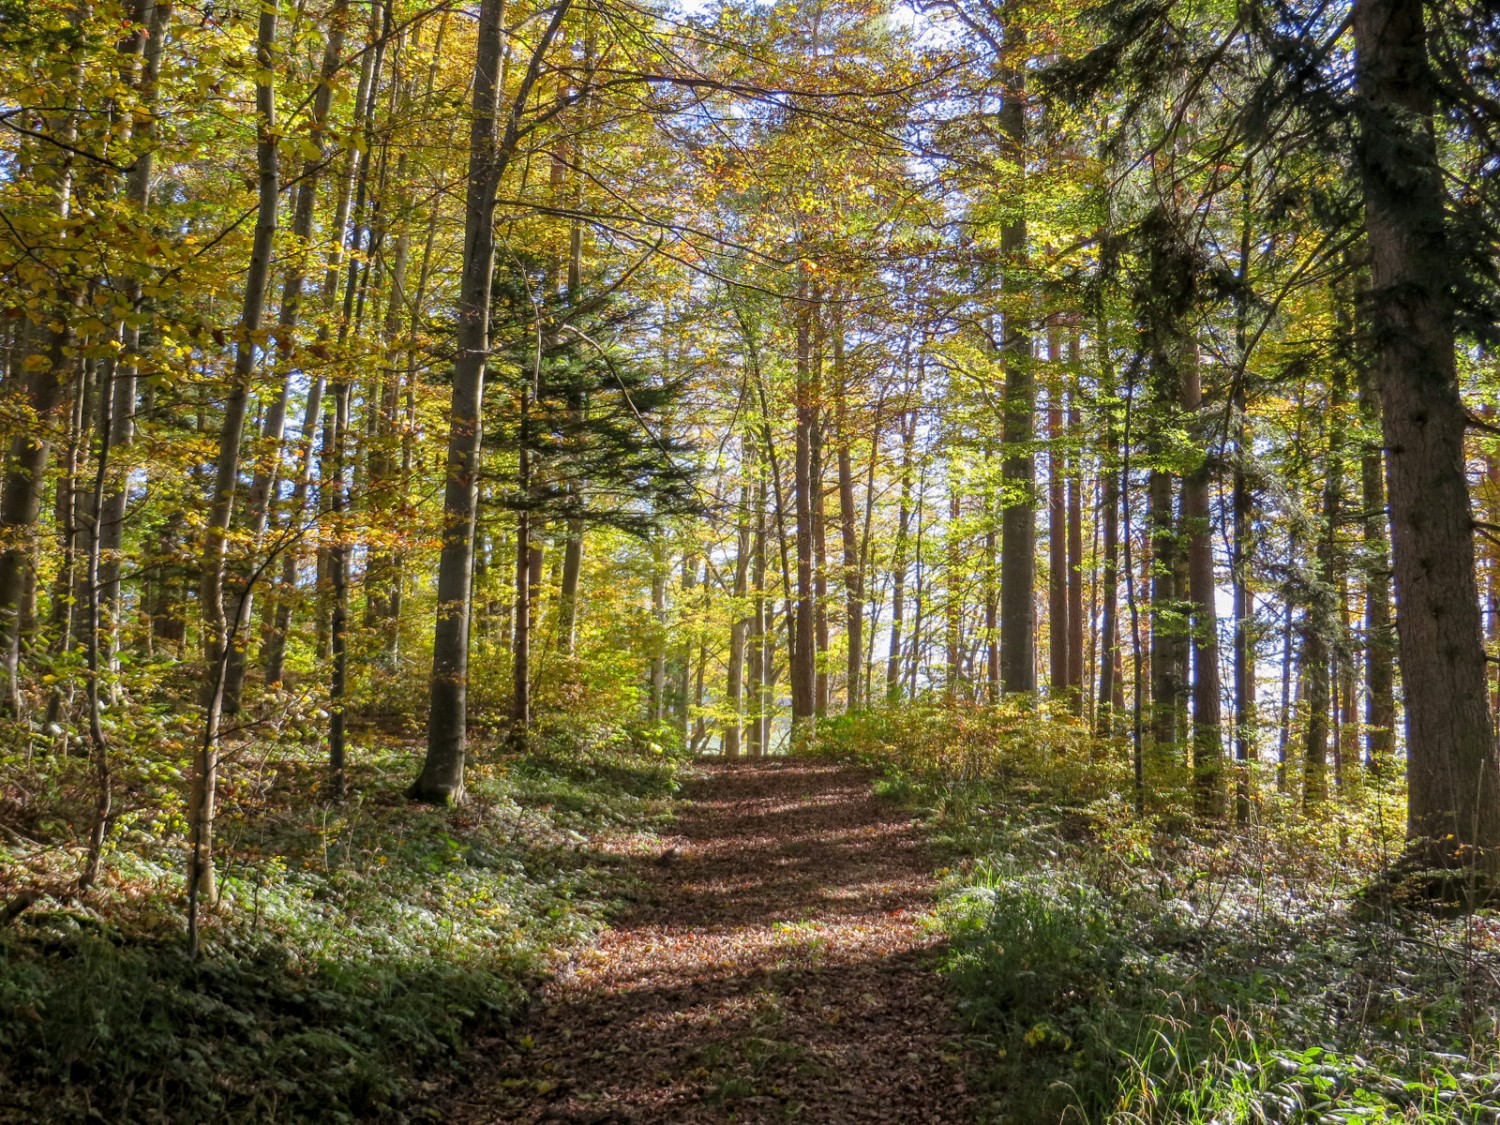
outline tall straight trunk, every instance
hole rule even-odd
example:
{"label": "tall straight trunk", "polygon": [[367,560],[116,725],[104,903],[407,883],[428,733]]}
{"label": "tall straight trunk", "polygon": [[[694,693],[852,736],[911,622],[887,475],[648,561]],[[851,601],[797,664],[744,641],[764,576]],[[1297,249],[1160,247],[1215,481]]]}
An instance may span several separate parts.
{"label": "tall straight trunk", "polygon": [[1306,680],[1307,718],[1304,753],[1304,805],[1316,806],[1328,796],[1327,765],[1330,707],[1332,703],[1331,662],[1337,630],[1336,586],[1338,582],[1337,531],[1342,505],[1343,477],[1343,370],[1337,370],[1331,383],[1327,414],[1329,421],[1328,451],[1322,506],[1322,520],[1317,551],[1315,583],[1305,618],[1301,669]]}
{"label": "tall straight trunk", "polygon": [[1092,311],[1098,343],[1101,400],[1104,404],[1103,429],[1103,448],[1098,462],[1101,483],[1100,514],[1102,529],[1100,648],[1095,723],[1095,733],[1108,736],[1116,730],[1115,694],[1118,689],[1119,637],[1118,605],[1119,589],[1121,480],[1119,419],[1115,398],[1117,391],[1107,316],[1100,298]]}
{"label": "tall straight trunk", "polygon": [[[20,405],[30,423],[16,428],[9,445],[0,492],[0,533],[5,545],[0,552],[0,661],[5,671],[0,710],[14,718],[21,712],[20,659],[29,622],[33,620],[35,535],[55,433],[74,366],[70,351],[73,339],[69,324],[82,300],[82,287],[64,276],[52,295],[56,306],[22,331]],[[33,170],[53,190],[58,217],[65,220],[70,214],[73,175],[71,161],[64,160],[59,169]],[[51,129],[65,141],[76,132],[76,115],[69,113]]]}
{"label": "tall straight trunk", "polygon": [[[1396,636],[1393,624],[1390,585],[1391,566],[1384,478],[1384,455],[1379,443],[1367,447],[1361,459],[1363,525],[1364,641],[1366,756],[1368,766],[1376,771],[1388,769],[1393,759],[1396,716],[1395,685]],[[1359,400],[1365,423],[1378,433],[1380,424],[1377,391],[1367,373],[1360,381]]]}
{"label": "tall straight trunk", "polygon": [[1258,758],[1256,684],[1254,639],[1255,609],[1251,586],[1251,560],[1254,554],[1253,529],[1254,497],[1250,482],[1251,434],[1245,385],[1249,360],[1249,278],[1255,229],[1253,161],[1246,164],[1242,188],[1242,219],[1235,310],[1235,352],[1238,358],[1231,397],[1234,456],[1232,475],[1230,564],[1234,614],[1233,671],[1235,782],[1235,816],[1238,824],[1248,824],[1251,817],[1251,777],[1249,763]]}
{"label": "tall straight trunk", "polygon": [[1068,685],[1068,644],[1070,625],[1068,617],[1066,495],[1062,451],[1064,410],[1062,401],[1061,346],[1061,329],[1054,319],[1048,326],[1047,338],[1048,356],[1047,426],[1048,578],[1049,694],[1058,701],[1065,696]]}
{"label": "tall straight trunk", "polygon": [[1178,652],[1181,631],[1176,622],[1178,593],[1176,581],[1176,530],[1173,514],[1173,478],[1165,469],[1154,467],[1149,472],[1147,499],[1147,521],[1150,537],[1150,650],[1152,743],[1165,759],[1179,742],[1178,717],[1184,696]]}
{"label": "tall straight trunk", "polygon": [[577,611],[582,568],[584,544],[584,521],[580,518],[571,518],[567,521],[563,550],[563,563],[558,602],[558,621],[559,643],[568,655],[573,655],[576,649]]}
{"label": "tall straight trunk", "polygon": [[[341,65],[348,0],[338,0],[329,14],[330,29],[322,60],[319,84],[314,95],[309,135],[319,152],[304,161],[296,196],[290,233],[294,256],[283,286],[276,336],[283,380],[267,406],[260,436],[260,447],[245,505],[252,552],[244,567],[252,566],[268,527],[272,493],[279,477],[290,388],[292,338],[300,319],[303,291],[306,279],[305,248],[313,237],[317,190],[324,161],[324,138],[333,98],[333,84]],[[248,644],[231,648],[226,671],[224,711],[231,714],[238,710],[247,663]],[[243,574],[236,580],[242,584],[243,614],[247,623],[253,613],[254,589]]]}
{"label": "tall straight trunk", "polygon": [[212,844],[221,721],[224,710],[229,651],[236,642],[244,604],[230,608],[226,589],[228,536],[237,492],[247,404],[272,262],[280,185],[278,163],[278,129],[275,108],[277,5],[265,4],[260,13],[256,49],[258,71],[256,83],[258,193],[258,211],[244,289],[235,360],[217,454],[203,554],[200,597],[204,619],[203,637],[207,671],[206,716],[203,734],[194,763],[189,808],[191,857],[188,877],[191,952],[197,954],[199,905],[214,898]]}
{"label": "tall straight trunk", "polygon": [[430,697],[427,756],[409,794],[419,800],[450,803],[462,801],[466,739],[469,636],[481,442],[481,410],[489,344],[489,315],[496,246],[494,213],[497,189],[521,137],[521,120],[545,57],[572,1],[558,0],[548,24],[536,43],[510,106],[503,135],[495,142],[504,60],[504,0],[481,0],[472,88],[472,112],[466,192],[464,248],[457,313],[456,354],[451,396]]}
{"label": "tall straight trunk", "polygon": [[773,647],[769,636],[771,625],[766,588],[767,566],[767,520],[766,513],[767,491],[764,475],[764,466],[758,466],[759,478],[756,485],[754,507],[755,521],[751,554],[751,573],[752,611],[747,692],[749,703],[748,717],[750,728],[747,751],[750,757],[762,757],[767,746],[768,697],[767,691]]}
{"label": "tall straight trunk", "polygon": [[818,416],[811,366],[811,345],[810,310],[805,299],[805,282],[799,278],[799,298],[796,308],[796,418],[794,490],[795,494],[797,575],[795,629],[791,642],[792,705],[794,722],[811,718],[816,712],[815,590],[814,585],[813,445]]}
{"label": "tall straight trunk", "polygon": [[[820,717],[827,713],[830,696],[830,678],[827,663],[830,640],[829,619],[827,529],[823,454],[825,442],[824,426],[820,408],[820,416],[812,431],[813,437],[811,465],[811,493],[813,522],[814,578],[814,613],[816,650],[815,697],[815,711]],[[821,398],[821,380],[818,380],[818,393]]]}
{"label": "tall straight trunk", "polygon": [[[386,41],[391,31],[391,2],[372,4],[370,16],[371,59],[367,98],[363,112],[365,159],[360,168],[353,213],[353,245],[338,332],[340,362],[331,385],[331,406],[323,446],[327,465],[323,477],[323,496],[334,538],[326,553],[330,599],[328,633],[330,669],[329,692],[329,752],[330,792],[334,799],[341,799],[345,791],[346,747],[345,700],[348,674],[349,552],[344,518],[348,505],[348,441],[350,432],[352,385],[343,354],[351,330],[357,331],[363,312],[370,260],[376,258],[377,236],[370,213],[378,207],[379,185],[372,200],[371,169],[376,144],[374,121]],[[285,388],[281,391],[281,412],[284,416]],[[264,513],[257,520],[264,527]],[[279,436],[274,444],[279,455]]]}
{"label": "tall straight trunk", "polygon": [[[1084,713],[1085,655],[1085,633],[1087,620],[1084,607],[1084,582],[1082,495],[1083,483],[1079,465],[1080,454],[1075,451],[1068,453],[1066,460],[1067,490],[1067,541],[1068,637],[1067,686],[1070,693],[1070,710],[1080,718]],[[1070,400],[1067,416],[1067,434],[1070,442],[1078,442],[1080,438],[1077,400],[1075,393]],[[1073,369],[1078,367],[1078,339],[1076,329],[1071,341]]]}
{"label": "tall straight trunk", "polygon": [[[1001,544],[1001,688],[1006,694],[1036,692],[1035,617],[1033,598],[1036,564],[1035,461],[1032,445],[1034,439],[1035,377],[1025,311],[1029,301],[1025,276],[1027,260],[1027,222],[1023,211],[1019,211],[1002,226],[1000,238],[1008,310],[1004,320],[1001,354],[1004,376],[1002,437],[1005,447]],[[1027,140],[1025,71],[1017,67],[1002,74],[1003,99],[998,118],[1003,154],[1017,169],[1024,169]],[[1024,199],[1024,185],[1017,185],[1015,196]]]}
{"label": "tall straight trunk", "polygon": [[466,194],[464,248],[457,315],[457,347],[449,412],[449,427],[429,713],[427,755],[421,772],[411,788],[412,798],[453,804],[463,799],[471,590],[481,438],[481,409],[488,351],[491,290],[495,257],[494,205],[503,163],[495,147],[504,49],[504,0],[481,0],[472,88],[472,114]]}
{"label": "tall straight trunk", "polygon": [[[1293,655],[1294,643],[1294,598],[1287,591],[1283,596],[1280,650],[1280,671],[1277,749],[1277,785],[1279,790],[1286,791],[1289,781],[1287,770],[1289,758],[1293,702],[1292,695],[1293,672],[1297,662]],[[1298,564],[1299,541],[1294,529],[1288,534],[1286,568],[1290,575]]]}
{"label": "tall straight trunk", "polygon": [[[692,674],[694,663],[694,629],[684,627],[679,630],[682,635],[680,657],[676,664],[677,681],[674,692],[676,713],[675,718],[685,746],[690,746],[689,737],[692,698],[691,694]],[[690,550],[684,553],[680,579],[681,603],[684,613],[691,611],[696,602],[697,574],[698,561],[695,553]]]}
{"label": "tall straight trunk", "polygon": [[906,584],[908,564],[907,553],[910,532],[913,454],[917,412],[910,408],[903,414],[901,428],[900,493],[896,534],[892,563],[892,621],[887,660],[886,681],[886,697],[888,702],[898,702],[901,690],[901,665]]}
{"label": "tall straight trunk", "polygon": [[908,646],[905,675],[911,697],[916,698],[918,687],[918,677],[924,642],[924,625],[927,606],[926,587],[927,568],[923,548],[927,520],[926,505],[927,490],[926,483],[926,465],[924,464],[919,474],[916,492],[916,529],[914,541],[914,616],[910,642]]}
{"label": "tall straight trunk", "polygon": [[945,549],[946,556],[945,571],[946,594],[943,607],[945,630],[945,698],[950,702],[957,698],[963,677],[962,632],[963,575],[965,570],[961,532],[962,498],[957,465],[950,463],[948,472],[949,504]]}
{"label": "tall straight trunk", "polygon": [[[322,410],[326,378],[322,363],[312,372],[296,449],[297,472],[291,496],[285,505],[282,531],[289,541],[283,550],[280,574],[266,601],[262,625],[262,662],[267,685],[283,681],[285,653],[295,606],[300,554],[298,546],[311,495],[316,444],[314,440]],[[318,346],[326,345],[331,337],[329,324],[336,319],[350,213],[354,196],[354,186],[363,164],[358,149],[350,148],[340,178],[331,228],[336,234],[325,257],[322,302],[325,321],[318,330]],[[355,132],[363,129],[361,115],[373,80],[371,52],[365,51],[356,97]],[[283,292],[282,320],[289,333],[300,319],[301,282]],[[320,550],[318,575],[320,587],[325,556]]]}
{"label": "tall straight trunk", "polygon": [[859,513],[856,503],[852,458],[844,330],[842,312],[837,309],[834,313],[833,342],[834,375],[839,397],[838,408],[837,461],[840,519],[843,553],[843,582],[846,600],[846,711],[857,711],[862,703],[862,676],[864,664],[864,573],[858,525]]}
{"label": "tall straight trunk", "polygon": [[653,616],[658,632],[651,669],[650,697],[652,722],[658,724],[664,722],[666,713],[667,646],[668,609],[666,595],[666,583],[668,562],[660,542],[654,545],[653,556],[651,595]]}
{"label": "tall straight trunk", "polygon": [[[113,378],[109,451],[115,456],[99,515],[100,590],[101,618],[109,634],[110,655],[119,648],[122,598],[121,579],[121,553],[128,508],[128,469],[120,463],[135,440],[142,328],[138,317],[144,304],[143,287],[138,281],[129,281],[125,289],[130,307],[138,316],[129,318],[123,327],[119,360]],[[149,209],[156,136],[155,111],[166,27],[173,5],[167,0],[140,0],[134,19],[140,28],[132,38],[130,51],[141,58],[136,84],[139,106],[145,113],[134,129],[137,156],[126,180],[125,196],[128,205],[144,218]]]}
{"label": "tall straight trunk", "polygon": [[1409,793],[1408,835],[1430,860],[1476,862],[1490,870],[1500,867],[1500,774],[1488,701],[1464,450],[1465,412],[1458,391],[1451,301],[1457,257],[1449,246],[1443,184],[1433,125],[1433,89],[1422,0],[1355,0],[1354,15],[1358,90],[1363,118],[1359,155],[1371,258],[1370,330],[1374,345],[1374,370],[1381,392],[1403,690],[1406,707]]}
{"label": "tall straight trunk", "polygon": [[1150,461],[1146,515],[1150,539],[1152,727],[1152,743],[1162,763],[1183,760],[1177,752],[1186,724],[1188,659],[1190,646],[1183,605],[1189,596],[1186,561],[1174,511],[1176,480],[1170,466],[1170,433],[1178,427],[1186,382],[1196,359],[1189,321],[1195,298],[1195,259],[1188,241],[1191,236],[1185,219],[1172,204],[1163,204],[1151,215],[1151,241],[1148,254],[1149,275],[1140,300],[1145,307],[1150,368],[1151,413],[1146,436],[1146,451]]}
{"label": "tall straight trunk", "polygon": [[[731,593],[733,597],[729,647],[726,669],[726,702],[730,712],[723,727],[722,752],[725,758],[738,758],[742,750],[744,714],[746,642],[751,622],[745,611],[745,602],[748,595],[752,545],[752,530],[750,520],[752,500],[751,488],[747,479],[741,483],[738,513],[734,577]],[[754,458],[753,444],[747,440],[742,443],[741,472],[747,474]]]}
{"label": "tall straight trunk", "polygon": [[[1200,462],[1182,480],[1182,513],[1186,544],[1192,668],[1192,719],[1194,771],[1200,811],[1211,815],[1220,812],[1223,748],[1217,612],[1210,503],[1211,463],[1206,449]],[[1201,374],[1195,353],[1183,367],[1182,406],[1194,430],[1202,430],[1197,417],[1202,407]]]}
{"label": "tall straight trunk", "polygon": [[998,703],[1001,698],[1001,585],[999,573],[999,535],[996,531],[995,509],[987,497],[984,519],[987,525],[984,531],[984,699],[988,703]]}
{"label": "tall straight trunk", "polygon": [[1236,821],[1243,824],[1249,822],[1251,812],[1249,763],[1257,759],[1257,711],[1253,637],[1254,605],[1250,587],[1250,571],[1253,498],[1248,478],[1249,426],[1242,384],[1236,391],[1234,404],[1235,450],[1232,489],[1232,528],[1231,561],[1234,607],[1233,690],[1235,710],[1235,757],[1238,767],[1235,790]]}

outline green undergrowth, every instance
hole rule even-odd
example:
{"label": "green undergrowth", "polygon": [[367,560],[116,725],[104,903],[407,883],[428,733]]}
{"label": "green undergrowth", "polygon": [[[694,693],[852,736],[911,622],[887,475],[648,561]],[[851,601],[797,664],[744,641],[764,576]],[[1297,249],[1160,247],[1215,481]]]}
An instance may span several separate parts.
{"label": "green undergrowth", "polygon": [[1500,1122],[1500,918],[1483,911],[1452,918],[1369,905],[1361,892],[1399,850],[1400,796],[1367,780],[1315,817],[1300,814],[1269,777],[1259,778],[1252,822],[1240,828],[1194,821],[1185,778],[1154,777],[1146,814],[1136,816],[1126,748],[1092,739],[1073,719],[1011,709],[911,707],[836,720],[819,733],[823,752],[858,755],[882,768],[881,792],[921,815],[948,866],[937,923],[949,939],[947,966],[962,1012],[974,1030],[991,1121],[1019,1123],[1331,1125],[1346,1122]]}
{"label": "green undergrowth", "polygon": [[236,748],[226,764],[218,836],[221,903],[208,920],[204,953],[196,962],[184,957],[180,768],[160,768],[161,753],[122,758],[119,801],[100,889],[81,900],[64,892],[76,869],[82,763],[77,758],[7,760],[0,816],[0,906],[23,886],[51,891],[0,931],[0,1121],[140,1121],[413,1120],[432,1115],[431,1095],[462,1072],[466,1039],[502,1028],[525,1008],[529,991],[559,954],[596,934],[613,902],[628,891],[628,856],[651,850],[651,831],[669,815],[678,764],[666,755],[593,750],[482,760],[470,770],[468,801],[455,810],[414,805],[403,796],[419,761],[419,746],[372,738],[357,746],[346,800],[328,800],[316,748],[283,734],[282,742]]}

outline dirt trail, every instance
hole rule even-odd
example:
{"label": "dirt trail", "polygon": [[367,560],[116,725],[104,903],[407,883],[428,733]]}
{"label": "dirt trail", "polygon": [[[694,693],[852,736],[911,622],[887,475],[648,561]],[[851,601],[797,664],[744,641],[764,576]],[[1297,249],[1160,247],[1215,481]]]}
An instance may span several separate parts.
{"label": "dirt trail", "polygon": [[513,1030],[490,1071],[451,1106],[449,1119],[460,1122],[572,1123],[809,1122],[818,1125],[860,1122],[960,1123],[973,1117],[957,1030],[932,963],[937,937],[922,923],[933,902],[933,881],[921,838],[907,817],[871,798],[869,773],[855,767],[795,759],[707,764],[693,783],[670,850],[642,861],[646,891],[600,943],[553,983],[529,1023]]}

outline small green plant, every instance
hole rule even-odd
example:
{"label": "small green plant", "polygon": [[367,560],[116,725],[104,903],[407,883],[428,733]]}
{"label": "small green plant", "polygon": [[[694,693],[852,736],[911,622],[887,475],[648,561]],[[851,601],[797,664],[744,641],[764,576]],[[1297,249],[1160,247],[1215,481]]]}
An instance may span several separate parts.
{"label": "small green plant", "polygon": [[1232,832],[1195,818],[1187,785],[1156,786],[1144,817],[1134,814],[1128,748],[1092,738],[1072,718],[1008,703],[996,708],[904,708],[844,717],[819,729],[823,752],[860,755],[885,769],[878,791],[920,814],[951,865],[937,922],[949,939],[947,966],[961,1008],[988,1061],[978,1083],[990,1092],[995,1121],[1060,1121],[1107,1125],[1331,1125],[1336,1122],[1500,1122],[1500,920],[1489,914],[1450,919],[1372,912],[1357,895],[1398,849],[1400,792],[1388,781],[1369,778],[1311,817],[1268,784],[1259,789],[1256,822]]}
{"label": "small green plant", "polygon": [[[415,748],[373,738],[356,755],[349,799],[334,804],[321,795],[322,765],[294,738],[237,754],[225,764],[220,842],[220,901],[201,960],[186,960],[178,903],[180,842],[157,758],[122,759],[127,808],[117,822],[99,891],[87,904],[56,897],[39,902],[0,933],[0,1119],[214,1121],[405,1119],[422,1115],[419,1089],[457,1073],[468,1037],[516,1017],[557,950],[589,939],[624,886],[618,858],[594,845],[604,835],[647,832],[667,815],[678,761],[611,750],[565,751],[560,741],[537,758],[481,761],[470,773],[470,800],[458,810],[412,805],[404,796]],[[0,839],[0,878],[26,871],[32,884],[62,887],[72,852],[34,838],[67,813],[70,789],[62,783],[51,811],[33,802],[28,833]]]}

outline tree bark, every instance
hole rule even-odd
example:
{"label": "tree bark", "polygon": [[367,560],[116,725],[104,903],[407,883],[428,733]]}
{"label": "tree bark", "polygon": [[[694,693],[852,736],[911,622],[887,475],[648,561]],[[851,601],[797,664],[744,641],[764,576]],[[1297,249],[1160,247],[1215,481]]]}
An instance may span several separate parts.
{"label": "tree bark", "polygon": [[[1220,813],[1223,757],[1221,695],[1215,577],[1210,506],[1211,464],[1206,447],[1198,464],[1183,478],[1182,513],[1186,539],[1192,668],[1193,758],[1199,810],[1209,816]],[[1182,405],[1195,432],[1203,430],[1197,416],[1202,407],[1201,374],[1195,353],[1184,366]]]}
{"label": "tree bark", "polygon": [[280,185],[278,163],[278,129],[275,108],[277,5],[263,5],[257,32],[256,104],[258,119],[257,153],[259,202],[250,260],[246,275],[234,366],[221,430],[204,545],[200,597],[204,621],[203,634],[206,670],[205,725],[193,768],[189,808],[191,851],[188,879],[190,910],[190,948],[196,954],[198,909],[215,898],[212,838],[215,811],[220,727],[225,708],[229,651],[237,641],[243,606],[228,606],[227,541],[236,498],[247,405],[272,262]]}
{"label": "tree bark", "polygon": [[[1019,210],[1002,226],[1000,239],[1008,306],[1004,319],[1001,352],[1004,377],[1002,436],[1006,452],[1002,469],[1001,598],[1000,610],[1002,691],[1007,694],[1036,692],[1034,587],[1036,566],[1035,469],[1034,451],[1035,376],[1025,316],[1029,298],[1026,290],[1027,224],[1024,212]],[[998,119],[1004,157],[1019,170],[1024,168],[1027,143],[1025,72],[1015,68],[1002,75],[1003,99]],[[1024,199],[1024,186],[1017,184],[1014,193]]]}
{"label": "tree bark", "polygon": [[457,312],[457,348],[450,404],[442,534],[430,693],[427,755],[422,770],[411,789],[412,798],[441,803],[463,801],[471,592],[481,435],[480,416],[489,345],[490,306],[495,254],[494,205],[503,163],[495,147],[504,49],[504,0],[481,0],[474,70],[461,287]]}
{"label": "tree bark", "polygon": [[1500,866],[1500,776],[1487,693],[1464,447],[1466,419],[1458,388],[1451,298],[1457,258],[1449,245],[1442,175],[1437,157],[1424,11],[1422,0],[1357,0],[1353,8],[1362,135],[1359,151],[1371,261],[1370,325],[1376,377],[1381,391],[1402,677],[1406,707],[1409,792],[1408,836],[1428,861],[1478,863],[1491,871]]}
{"label": "tree bark", "polygon": [[791,640],[792,709],[794,723],[809,719],[816,714],[816,672],[815,623],[813,482],[812,465],[814,432],[818,424],[818,413],[811,368],[810,310],[804,298],[805,283],[799,280],[799,301],[796,307],[796,417],[794,485],[796,516],[797,584],[794,634]]}

